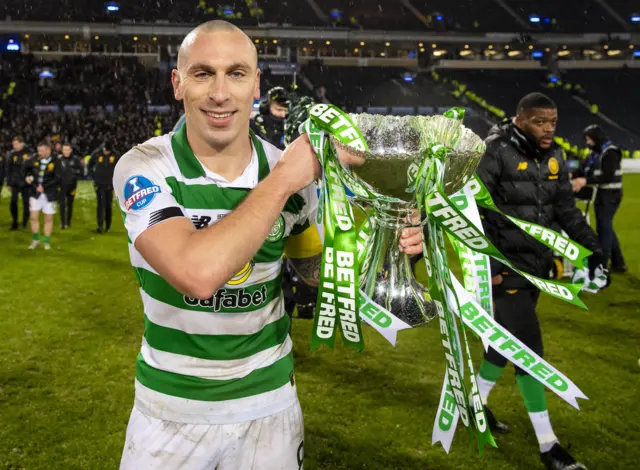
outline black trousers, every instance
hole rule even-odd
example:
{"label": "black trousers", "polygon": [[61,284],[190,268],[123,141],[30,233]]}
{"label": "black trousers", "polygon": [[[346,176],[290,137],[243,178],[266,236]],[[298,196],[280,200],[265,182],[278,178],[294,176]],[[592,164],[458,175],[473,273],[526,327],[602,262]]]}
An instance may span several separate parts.
{"label": "black trousers", "polygon": [[[538,355],[543,358],[543,347],[541,331],[536,311],[536,307],[540,292],[533,289],[505,290],[499,286],[494,286],[494,292],[495,320]],[[508,361],[493,348],[489,348],[485,355],[487,361],[499,367],[505,367]],[[528,373],[516,366],[516,375],[525,375]]]}
{"label": "black trousers", "polygon": [[613,267],[623,267],[625,263],[617,236],[613,227],[613,219],[621,203],[622,195],[621,191],[617,191],[600,190],[597,197],[594,207],[596,219],[596,228],[599,244],[604,253],[605,259],[605,268],[608,268],[609,259]]}
{"label": "black trousers", "polygon": [[[282,285],[285,302],[285,310],[291,318],[297,304],[299,307],[299,313],[301,313],[301,307],[311,304],[315,304],[318,294],[318,288],[311,287],[299,279],[289,261],[285,259],[285,266]],[[304,312],[308,315],[310,312]]]}
{"label": "black trousers", "polygon": [[112,209],[113,189],[111,186],[95,185],[97,200],[97,224],[99,229],[105,227],[107,231],[110,229],[112,218]]}
{"label": "black trousers", "polygon": [[78,185],[63,185],[59,193],[59,201],[61,222],[62,226],[70,226],[72,218],[73,211],[73,207],[77,186]]}
{"label": "black trousers", "polygon": [[12,186],[11,194],[10,209],[12,218],[12,222],[15,227],[18,223],[18,202],[20,195],[22,196],[23,206],[23,212],[22,221],[24,227],[29,220],[30,211],[29,210],[29,204],[30,190],[28,186],[22,187],[15,186]]}

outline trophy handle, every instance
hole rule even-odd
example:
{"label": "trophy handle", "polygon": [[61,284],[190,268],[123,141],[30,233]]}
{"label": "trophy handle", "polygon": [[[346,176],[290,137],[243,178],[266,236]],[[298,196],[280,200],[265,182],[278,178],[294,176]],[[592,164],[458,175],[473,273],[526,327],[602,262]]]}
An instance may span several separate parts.
{"label": "trophy handle", "polygon": [[[356,196],[349,197],[349,202],[361,211],[365,217],[365,222],[360,226],[360,230],[358,232],[358,260],[359,272],[363,272],[367,270],[371,260],[371,246],[372,240],[371,235],[374,229],[376,221],[373,215],[375,210],[374,207],[365,200]],[[368,225],[368,230],[363,230]]]}
{"label": "trophy handle", "polygon": [[349,198],[349,199],[352,204],[362,212],[365,217],[367,222],[370,224],[373,222],[371,218],[371,214],[373,210],[373,206],[367,202],[368,201],[357,196],[353,196]]}

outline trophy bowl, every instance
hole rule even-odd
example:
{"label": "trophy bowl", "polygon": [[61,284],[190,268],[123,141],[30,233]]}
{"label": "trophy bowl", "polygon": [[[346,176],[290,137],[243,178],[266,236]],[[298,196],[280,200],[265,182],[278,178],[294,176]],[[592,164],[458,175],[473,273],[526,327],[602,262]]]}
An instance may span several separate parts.
{"label": "trophy bowl", "polygon": [[367,213],[371,231],[360,272],[360,287],[374,302],[384,307],[411,327],[425,325],[438,316],[436,308],[427,288],[415,280],[409,256],[400,249],[400,239],[403,229],[410,227],[422,227],[426,222],[425,216],[418,216],[418,203],[416,193],[407,191],[422,164],[431,165],[434,157],[431,151],[435,146],[448,147],[444,164],[443,186],[446,194],[451,195],[460,190],[474,174],[485,149],[482,139],[464,126],[459,120],[440,115],[430,116],[401,116],[372,115],[367,113],[349,115],[364,137],[369,150],[361,151],[345,145],[331,135],[330,140],[339,155],[346,151],[352,157],[341,161],[358,159],[364,162],[358,166],[341,165],[340,177],[345,186],[355,195],[351,201]]}

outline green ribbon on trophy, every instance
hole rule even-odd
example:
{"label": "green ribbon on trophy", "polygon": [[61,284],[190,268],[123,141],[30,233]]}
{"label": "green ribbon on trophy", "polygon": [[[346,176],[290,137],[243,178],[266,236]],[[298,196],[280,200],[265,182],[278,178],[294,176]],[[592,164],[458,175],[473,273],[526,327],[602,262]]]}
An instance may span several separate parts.
{"label": "green ribbon on trophy", "polygon": [[[337,328],[339,329],[345,345],[360,351],[364,348],[364,342],[359,313],[359,269],[356,242],[356,227],[351,206],[348,201],[342,182],[337,173],[339,163],[336,152],[322,133],[327,131],[326,122],[321,119],[309,119],[306,124],[311,142],[320,160],[323,170],[323,179],[321,184],[322,216],[325,229],[318,296],[311,347],[312,350],[323,344],[333,347]],[[345,144],[358,145],[366,145],[360,133],[346,117],[344,124],[353,132],[348,134],[343,132],[338,138]]]}
{"label": "green ribbon on trophy", "polygon": [[570,239],[548,228],[510,216],[498,209],[485,186],[476,175],[474,189],[476,202],[483,208],[497,212],[511,221],[524,231],[541,243],[550,248],[560,253],[562,257],[568,260],[575,266],[583,269],[586,265],[585,261],[592,253],[591,251],[574,242]]}
{"label": "green ribbon on trophy", "polygon": [[[432,152],[436,178],[435,191],[428,195],[424,195],[427,212],[437,231],[444,230],[453,238],[473,251],[492,256],[523,275],[542,290],[554,296],[579,306],[585,307],[577,296],[581,285],[566,285],[538,278],[519,271],[503,256],[472,222],[468,220],[445,193],[444,186],[444,163],[448,153],[440,144],[434,144]],[[521,355],[507,358],[518,365],[523,360],[536,363],[546,371],[553,371],[552,377],[557,377],[557,381],[545,382],[542,378],[548,378],[532,373],[531,375],[553,390],[574,406],[578,406],[575,398],[586,398],[579,389],[561,374],[548,366],[536,355],[531,356],[531,351],[516,339],[511,337],[503,344],[501,335],[507,330],[500,330],[490,337],[481,334],[476,325],[467,324],[470,317],[462,315],[465,326],[474,327],[473,331],[481,337],[486,348],[491,346],[506,357],[504,352],[512,348]],[[434,442],[440,441],[447,450],[453,436],[449,427],[448,433],[434,429]],[[482,308],[478,309],[474,305],[473,310],[484,313],[480,320],[493,327],[499,326]],[[465,311],[460,305],[460,291],[454,288],[454,297],[459,306],[449,305],[450,310]],[[477,180],[471,180],[467,189],[473,193]],[[581,247],[576,251],[589,254],[588,250]],[[448,411],[441,406],[439,416]],[[469,380],[475,385],[474,378],[470,373]],[[479,445],[482,450],[483,440],[479,437]],[[567,238],[553,232],[555,237]],[[467,199],[468,204],[473,205],[472,199]],[[573,262],[578,263],[577,257],[574,257]],[[478,405],[478,415],[482,414]],[[436,420],[437,427],[440,421]],[[440,249],[445,249],[441,244]],[[480,422],[480,427],[485,423]]]}
{"label": "green ribbon on trophy", "polygon": [[[458,310],[457,297],[453,294],[453,287],[444,244],[443,231],[433,221],[429,221],[429,248],[425,260],[428,271],[433,271],[429,278],[429,288],[437,307],[440,324],[441,339],[445,352],[446,367],[445,380],[438,413],[434,429],[433,442],[441,441],[448,452],[454,433],[458,415],[470,434],[472,436],[472,423],[481,453],[486,444],[496,446],[488,426],[475,378],[475,374],[464,325],[458,325],[458,320],[453,311]],[[465,376],[471,387],[471,394],[469,394],[465,382]],[[467,367],[465,375],[463,355],[467,357]],[[447,431],[441,434],[438,432],[443,425]],[[453,413],[451,407],[454,400],[457,406]],[[464,350],[460,339],[460,330],[464,341]]]}
{"label": "green ribbon on trophy", "polygon": [[[483,140],[462,125],[464,110],[455,108],[441,116],[396,116],[347,115],[335,106],[319,104],[309,108],[309,117],[303,127],[319,157],[323,169],[319,217],[325,229],[321,278],[311,348],[324,344],[333,347],[336,331],[340,328],[345,344],[361,350],[364,346],[360,320],[372,326],[394,345],[398,330],[422,326],[437,318],[445,355],[446,371],[432,438],[433,443],[440,442],[448,453],[459,418],[482,450],[486,444],[496,446],[488,427],[477,385],[466,330],[472,330],[483,342],[485,348],[491,347],[577,408],[577,398],[587,398],[573,382],[537,355],[494,320],[491,314],[491,277],[488,258],[493,257],[518,272],[544,292],[578,306],[586,308],[577,295],[581,286],[542,279],[518,270],[484,235],[477,206],[499,212],[483,184],[473,175],[485,149]],[[512,222],[545,245],[563,253],[574,265],[581,267],[590,252],[562,235],[531,223],[508,217]],[[408,256],[398,246],[403,228],[428,224],[428,240],[423,238],[423,251],[428,277],[427,288],[414,279]],[[443,234],[448,236],[463,266],[464,288],[450,271]],[[350,202],[364,210],[368,218],[357,235]],[[360,157],[364,163],[356,168],[343,164],[338,157],[341,151]],[[417,224],[410,221],[424,210],[428,216]],[[355,196],[348,202],[343,187],[351,189]]]}
{"label": "green ribbon on trophy", "polygon": [[[449,239],[458,257],[462,268],[463,284],[466,290],[474,295],[482,307],[488,312],[493,312],[492,299],[492,288],[489,257],[484,254],[475,252],[449,234]],[[484,233],[479,212],[477,206],[474,201],[474,196],[470,182],[464,188],[450,198],[456,206],[473,224],[484,236]]]}
{"label": "green ribbon on trophy", "polygon": [[[438,185],[438,189],[426,198],[427,213],[449,234],[468,248],[477,252],[493,257],[523,276],[542,291],[550,295],[585,309],[584,303],[579,299],[578,294],[583,287],[578,284],[568,284],[540,278],[529,274],[518,269],[474,226],[445,194],[441,185]],[[557,240],[562,240],[565,246],[576,246],[576,253],[592,253],[588,250],[576,244],[558,233],[545,229],[547,233],[551,234]],[[569,259],[581,268],[582,259]],[[536,224],[528,224],[532,226]]]}

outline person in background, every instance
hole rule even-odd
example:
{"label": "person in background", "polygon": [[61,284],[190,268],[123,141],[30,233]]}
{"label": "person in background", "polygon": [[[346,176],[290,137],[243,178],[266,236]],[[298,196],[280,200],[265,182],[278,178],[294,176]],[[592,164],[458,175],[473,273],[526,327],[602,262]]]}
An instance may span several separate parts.
{"label": "person in background", "polygon": [[273,145],[284,150],[284,125],[289,106],[289,97],[287,91],[282,87],[274,87],[268,91],[266,97],[260,102],[259,113],[251,122],[251,127],[256,134],[263,138]]}
{"label": "person in background", "polygon": [[[558,113],[555,103],[543,93],[530,93],[519,102],[515,118],[494,127],[486,141],[487,150],[476,171],[499,209],[508,215],[546,227],[557,224],[574,240],[593,252],[588,261],[590,278],[602,265],[604,255],[597,243],[597,237],[576,206],[561,150],[554,142]],[[491,270],[496,321],[542,358],[544,350],[540,325],[536,310],[540,291],[526,279],[508,267],[492,259]],[[484,211],[483,224],[488,238],[518,269],[540,278],[549,278],[554,251],[521,231],[518,227],[496,212]],[[585,466],[576,461],[558,441],[551,424],[543,384],[520,368],[516,367],[517,382],[538,441],[541,460],[548,470],[584,470]],[[507,360],[490,347],[478,372],[477,383],[482,400],[486,406],[489,393],[503,373]],[[508,427],[498,421],[486,407],[488,424],[494,432],[509,432]]]}
{"label": "person in background", "polygon": [[70,227],[72,218],[74,200],[76,193],[78,179],[83,176],[84,170],[82,160],[76,155],[72,153],[72,147],[70,143],[66,142],[62,146],[62,154],[58,157],[62,167],[62,178],[61,189],[59,195],[59,199],[61,223],[61,227],[63,230]]}
{"label": "person in background", "polygon": [[29,151],[25,146],[24,139],[20,136],[15,136],[12,141],[12,151],[8,153],[6,168],[8,189],[11,191],[10,209],[12,218],[11,230],[18,230],[18,201],[21,195],[23,201],[22,226],[25,228],[29,219],[29,188],[25,183],[22,168],[25,163],[30,157]]}
{"label": "person in background", "polygon": [[[318,294],[318,287],[311,286],[307,283],[297,274],[291,260],[286,260],[283,275],[283,290],[285,301],[285,309],[288,315],[292,318],[295,310],[297,309],[298,318],[305,319],[313,319],[316,307],[316,302]],[[312,97],[306,96],[299,96],[295,93],[289,94],[289,109],[283,124],[284,140],[285,147],[291,144],[300,135],[298,126],[308,119],[308,109],[315,103]]]}
{"label": "person in background", "polygon": [[584,131],[585,141],[591,152],[573,175],[572,188],[575,193],[579,193],[596,190],[594,205],[596,220],[596,229],[599,243],[604,253],[604,264],[607,268],[611,260],[611,271],[625,273],[628,269],[623,256],[618,238],[613,227],[613,219],[621,203],[623,193],[621,160],[623,155],[620,150],[606,135],[598,125],[590,125]]}
{"label": "person in background", "polygon": [[44,234],[43,241],[45,250],[51,249],[50,240],[53,227],[53,217],[56,212],[56,206],[60,185],[62,181],[62,166],[58,158],[52,157],[52,147],[49,142],[41,141],[37,147],[37,156],[27,160],[23,168],[25,179],[29,192],[30,216],[32,232],[32,241],[28,248],[34,250],[40,243],[40,226],[39,217],[40,211],[44,212]]}
{"label": "person in background", "polygon": [[95,152],[89,161],[88,168],[89,173],[93,179],[97,198],[97,233],[109,233],[112,221],[113,179],[114,170],[118,160],[117,156],[113,151],[113,147],[109,142],[105,142],[102,146],[101,151]]}

